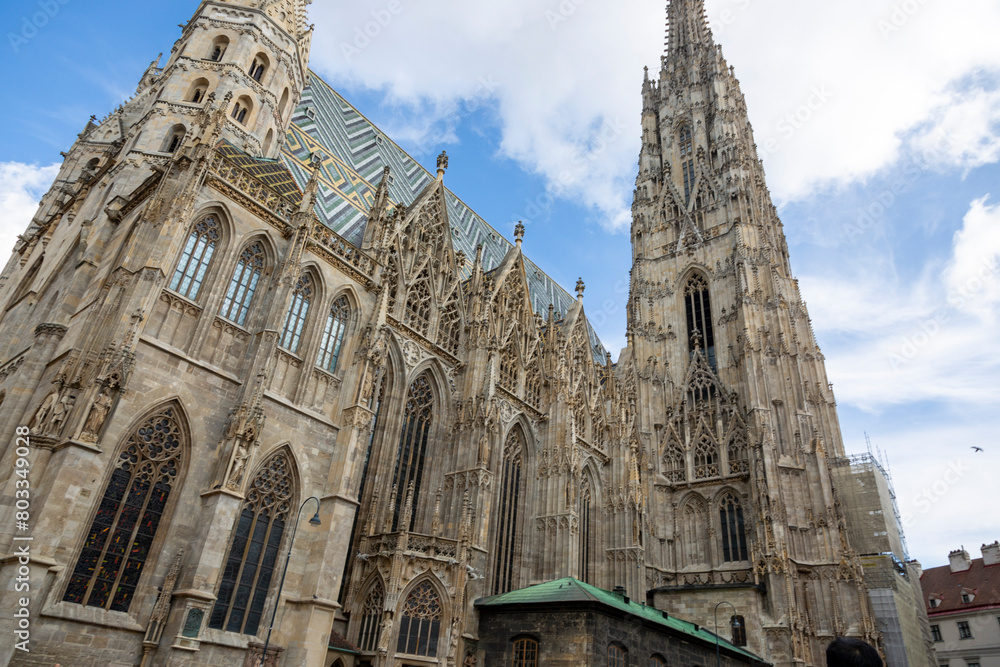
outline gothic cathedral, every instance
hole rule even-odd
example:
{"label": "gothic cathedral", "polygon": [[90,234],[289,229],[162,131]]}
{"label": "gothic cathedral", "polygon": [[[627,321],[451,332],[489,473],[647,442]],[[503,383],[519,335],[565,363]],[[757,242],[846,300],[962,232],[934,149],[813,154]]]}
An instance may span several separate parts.
{"label": "gothic cathedral", "polygon": [[[717,604],[730,601],[746,621],[748,649],[776,666],[823,665],[825,645],[837,634],[879,640],[857,556],[847,542],[841,500],[831,482],[830,459],[844,456],[834,399],[756,150],[740,86],[708,29],[702,0],[670,0],[668,45],[658,76],[642,81],[642,143],[633,209],[628,345],[614,364],[586,318],[582,280],[570,295],[523,255],[523,226],[509,243],[446,187],[447,154],[429,173],[308,69],[311,38],[304,0],[203,0],[164,64],[151,63],[130,101],[84,128],[0,277],[0,485],[0,566],[4,582],[30,579],[31,654],[0,647],[0,663],[16,665],[301,665],[487,665],[474,601],[568,576],[607,590],[622,585],[630,597],[708,627]],[[2,609],[15,610],[23,596],[10,585],[2,591]],[[0,632],[14,637],[18,621],[4,616]]]}

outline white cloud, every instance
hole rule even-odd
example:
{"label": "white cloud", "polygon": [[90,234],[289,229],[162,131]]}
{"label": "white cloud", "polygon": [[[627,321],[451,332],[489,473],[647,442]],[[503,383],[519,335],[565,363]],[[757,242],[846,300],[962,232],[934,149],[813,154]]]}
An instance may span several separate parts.
{"label": "white cloud", "polygon": [[39,201],[50,186],[58,173],[59,165],[55,164],[43,167],[15,162],[0,162],[0,210],[4,211],[0,225],[0,254],[5,260],[12,250],[18,235],[24,233],[37,210]]}
{"label": "white cloud", "polygon": [[837,276],[805,276],[801,280],[820,340],[837,340],[835,347],[826,349],[828,374],[836,381],[838,400],[873,412],[889,406],[925,401],[979,405],[1000,401],[1000,360],[995,353],[996,313],[1000,300],[1000,205],[989,206],[987,197],[971,202],[960,229],[954,236],[952,251],[944,267],[934,257],[926,262],[917,280],[896,279],[890,264],[878,265],[859,259],[855,266],[847,262],[836,267]]}
{"label": "white cloud", "polygon": [[[625,0],[613,4],[577,0],[511,0],[487,5],[450,0],[422,4],[411,0],[369,0],[356,3],[313,4],[312,17],[319,25],[312,64],[336,86],[346,84],[384,91],[413,121],[394,122],[392,130],[423,148],[429,141],[454,141],[451,129],[464,104],[495,103],[498,113],[502,155],[518,160],[526,171],[541,174],[552,191],[596,208],[609,228],[628,224],[632,182],[639,145],[640,84],[643,64],[656,73],[663,48],[664,0]],[[895,161],[917,127],[952,132],[954,152],[940,157],[943,162],[968,166],[998,159],[996,92],[959,90],[955,84],[976,72],[1000,72],[1000,53],[993,38],[1000,24],[1000,6],[993,0],[967,0],[959,12],[949,3],[846,0],[836,3],[804,3],[793,0],[706,0],[707,12],[718,40],[741,80],[772,189],[779,202],[802,198],[822,187],[861,180]],[[913,138],[920,148],[927,132]]]}

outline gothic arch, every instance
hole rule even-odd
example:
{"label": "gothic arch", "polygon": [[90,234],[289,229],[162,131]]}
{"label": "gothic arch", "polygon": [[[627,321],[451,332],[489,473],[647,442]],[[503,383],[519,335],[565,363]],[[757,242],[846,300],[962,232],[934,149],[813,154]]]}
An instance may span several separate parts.
{"label": "gothic arch", "polygon": [[536,455],[538,442],[537,435],[532,427],[531,423],[524,413],[518,412],[502,433],[504,441],[511,432],[516,428],[520,428],[524,439],[524,443],[527,455],[530,459]]}
{"label": "gothic arch", "polygon": [[352,619],[358,619],[353,623],[352,634],[355,644],[365,651],[375,651],[379,643],[386,596],[385,582],[379,572],[375,570],[358,589],[365,592],[355,600]]}
{"label": "gothic arch", "polygon": [[320,316],[324,310],[326,289],[323,273],[314,262],[306,262],[300,268],[287,309],[284,314],[279,346],[300,358],[307,359],[313,355],[317,337],[318,321],[326,318]]}
{"label": "gothic arch", "polygon": [[198,303],[204,304],[213,296],[211,286],[217,283],[222,266],[228,253],[232,234],[232,222],[225,208],[217,205],[204,206],[191,218],[192,222],[185,230],[180,247],[176,250],[168,284],[170,290]]}
{"label": "gothic arch", "polygon": [[530,488],[532,477],[529,473],[533,468],[528,452],[527,436],[520,424],[515,424],[505,435],[497,456],[494,511],[491,518],[490,555],[490,578],[491,594],[501,594],[517,588],[520,578],[522,555],[527,544],[525,527],[528,523]]}
{"label": "gothic arch", "polygon": [[[436,614],[439,619],[439,624],[436,630],[437,636],[437,649],[436,654],[440,654],[442,649],[446,649],[446,644],[443,640],[445,632],[448,628],[445,620],[451,618],[450,598],[444,585],[438,578],[430,573],[425,573],[413,580],[405,587],[399,596],[399,600],[395,616],[396,622],[393,627],[394,633],[390,647],[397,650],[397,653],[408,653],[404,651],[399,651],[399,640],[403,625],[404,615],[410,596],[424,585],[429,585],[437,597],[437,601],[439,606]],[[435,631],[432,624],[431,633]]]}
{"label": "gothic arch", "polygon": [[[118,442],[105,474],[101,494],[93,496],[89,518],[73,552],[76,556],[74,568],[67,570],[60,599],[67,602],[129,613],[136,592],[144,590],[140,584],[148,579],[171,529],[170,521],[182,494],[192,452],[189,420],[178,400],[169,400],[147,410],[131,422],[118,438]],[[141,509],[138,515],[127,518],[123,513],[124,503],[134,507],[137,500]],[[152,568],[145,567],[151,559],[154,564]]]}
{"label": "gothic arch", "polygon": [[682,298],[684,289],[690,279],[696,275],[700,275],[706,282],[711,289],[714,281],[713,272],[710,266],[697,262],[691,262],[674,282],[673,289],[674,293]]}
{"label": "gothic arch", "polygon": [[698,567],[709,567],[711,562],[708,525],[710,505],[702,495],[695,491],[690,491],[682,500],[678,506],[678,527],[680,532],[681,568]]}

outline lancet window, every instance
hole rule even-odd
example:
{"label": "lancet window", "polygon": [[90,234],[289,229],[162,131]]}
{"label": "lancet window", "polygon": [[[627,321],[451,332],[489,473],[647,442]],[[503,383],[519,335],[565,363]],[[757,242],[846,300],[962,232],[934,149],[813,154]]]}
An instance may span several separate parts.
{"label": "lancet window", "polygon": [[[400,519],[411,482],[413,486],[413,507],[417,505],[420,493],[429,434],[433,418],[434,401],[430,383],[426,375],[421,375],[409,388],[404,409],[404,416],[393,479],[396,494],[392,526],[393,531],[400,529]],[[411,531],[415,525],[416,513],[412,514],[408,528]]]}
{"label": "lancet window", "polygon": [[720,476],[720,472],[718,447],[708,436],[702,435],[699,439],[695,447],[694,456],[694,475],[695,479],[703,479]]}
{"label": "lancet window", "polygon": [[748,554],[743,511],[740,501],[732,494],[728,494],[722,501],[720,508],[720,513],[723,553],[723,560],[727,562],[742,561],[748,560]]}
{"label": "lancet window", "polygon": [[710,366],[716,371],[716,355],[714,333],[708,283],[701,274],[695,274],[688,281],[684,289],[689,346],[689,351],[692,355],[697,347],[702,349]]}
{"label": "lancet window", "polygon": [[192,300],[196,299],[220,237],[220,227],[215,217],[208,216],[193,227],[170,284],[170,289]]}
{"label": "lancet window", "polygon": [[684,566],[700,565],[707,564],[707,544],[705,527],[707,518],[705,506],[702,500],[695,498],[684,507],[682,525],[682,545],[684,560]]}
{"label": "lancet window", "polygon": [[519,374],[517,355],[515,344],[512,340],[500,353],[499,364],[499,385],[511,392],[516,394]]}
{"label": "lancet window", "polygon": [[128,611],[170,495],[176,484],[184,453],[184,438],[175,407],[169,406],[155,413],[139,425],[129,434],[105,489],[64,595],[64,601],[116,611]]}
{"label": "lancet window", "polygon": [[691,127],[688,125],[684,125],[679,132],[679,153],[681,158],[685,203],[689,203],[694,187],[695,173],[693,156],[694,157]]}
{"label": "lancet window", "polygon": [[248,313],[265,264],[265,254],[261,243],[253,243],[243,250],[234,272],[220,311],[220,316],[241,326],[245,324]]}
{"label": "lancet window", "polygon": [[280,346],[295,354],[298,350],[310,307],[313,288],[311,276],[306,272],[299,279],[294,290],[291,303],[286,318]]}
{"label": "lancet window", "polygon": [[279,452],[266,461],[250,485],[231,540],[216,601],[209,624],[212,628],[252,635],[257,634],[276,564],[286,524],[292,507],[293,489],[290,460],[285,452]]}
{"label": "lancet window", "polygon": [[350,308],[347,298],[343,296],[334,301],[328,316],[324,330],[317,362],[318,366],[332,373],[336,370],[343,343],[346,330],[350,317]]}
{"label": "lancet window", "polygon": [[589,482],[583,482],[580,493],[580,509],[579,524],[580,580],[586,583],[592,583],[592,570],[591,566],[593,545],[592,538],[593,519],[592,515],[593,493]]}
{"label": "lancet window", "polygon": [[397,647],[397,652],[413,655],[436,657],[442,616],[442,608],[439,596],[430,582],[424,581],[416,586],[407,597],[402,610]]}
{"label": "lancet window", "polygon": [[431,307],[431,295],[429,285],[429,279],[425,270],[411,288],[407,297],[405,316],[405,323],[420,334],[426,336],[429,330]]}
{"label": "lancet window", "polygon": [[518,540],[524,446],[523,437],[519,429],[513,429],[508,436],[504,447],[500,489],[496,518],[496,532],[494,546],[493,595],[504,593],[513,588],[515,567],[519,549]]}
{"label": "lancet window", "polygon": [[360,625],[358,637],[358,646],[363,651],[373,651],[377,649],[380,636],[381,620],[383,613],[385,599],[383,585],[377,581],[370,591],[361,610],[360,619]]}

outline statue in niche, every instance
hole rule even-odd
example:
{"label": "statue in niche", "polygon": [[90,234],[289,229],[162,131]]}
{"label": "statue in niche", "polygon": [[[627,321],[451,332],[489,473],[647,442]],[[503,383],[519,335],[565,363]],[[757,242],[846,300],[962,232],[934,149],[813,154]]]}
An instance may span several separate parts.
{"label": "statue in niche", "polygon": [[365,370],[361,385],[360,400],[361,404],[370,404],[374,392],[374,388],[381,368],[385,362],[387,348],[386,335],[384,330],[375,337],[368,355],[369,362]]}
{"label": "statue in niche", "polygon": [[111,395],[106,388],[102,388],[88,414],[81,436],[84,441],[92,442],[96,442],[99,434],[109,414],[112,401]]}
{"label": "statue in niche", "polygon": [[29,428],[32,432],[39,430],[48,423],[52,412],[58,400],[59,392],[55,390],[46,396],[29,423]]}
{"label": "statue in niche", "polygon": [[465,659],[463,663],[463,667],[476,667],[476,661],[475,656],[471,653],[466,653]]}
{"label": "statue in niche", "polygon": [[229,479],[226,484],[226,487],[231,490],[238,491],[240,487],[245,470],[247,461],[249,457],[249,451],[246,443],[243,439],[239,439],[238,442],[231,473]]}

